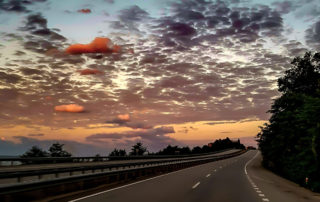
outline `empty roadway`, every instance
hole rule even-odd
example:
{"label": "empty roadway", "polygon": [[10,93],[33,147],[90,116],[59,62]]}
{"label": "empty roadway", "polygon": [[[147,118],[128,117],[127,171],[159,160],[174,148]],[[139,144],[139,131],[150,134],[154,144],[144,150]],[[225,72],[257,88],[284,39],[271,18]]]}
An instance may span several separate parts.
{"label": "empty roadway", "polygon": [[250,151],[240,156],[205,164],[181,170],[160,176],[140,181],[109,190],[104,190],[90,195],[78,194],[70,198],[66,198],[61,201],[67,200],[83,202],[107,201],[110,202],[122,202],[126,201],[135,202],[147,201],[160,202],[221,202],[233,202],[276,201],[286,202],[303,201],[320,201],[319,195],[304,189],[295,184],[283,179],[268,171],[262,168],[260,164],[261,158],[258,151]]}

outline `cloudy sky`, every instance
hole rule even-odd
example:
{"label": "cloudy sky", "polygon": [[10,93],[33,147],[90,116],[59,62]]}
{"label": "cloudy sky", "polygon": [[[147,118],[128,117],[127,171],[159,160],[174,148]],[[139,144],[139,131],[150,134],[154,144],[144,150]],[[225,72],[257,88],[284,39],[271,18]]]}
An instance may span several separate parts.
{"label": "cloudy sky", "polygon": [[77,155],[92,155],[98,153],[104,155],[114,148],[128,148],[137,141],[142,141],[150,151],[156,151],[169,144],[194,146],[204,144],[219,138],[240,138],[247,144],[251,144],[261,125],[267,121],[269,116],[266,112],[270,107],[272,100],[278,96],[276,80],[290,65],[290,61],[296,56],[301,56],[307,51],[320,51],[320,5],[318,0],[267,1],[263,0],[112,0],[71,0],[65,1],[43,0],[0,0],[0,155],[13,155],[20,154],[33,145],[38,145],[46,149],[54,141],[65,143],[68,150]]}

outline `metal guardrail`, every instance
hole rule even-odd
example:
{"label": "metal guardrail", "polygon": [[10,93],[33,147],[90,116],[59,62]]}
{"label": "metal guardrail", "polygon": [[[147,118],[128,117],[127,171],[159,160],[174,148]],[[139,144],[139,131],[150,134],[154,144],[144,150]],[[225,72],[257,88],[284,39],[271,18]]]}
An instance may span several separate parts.
{"label": "metal guardrail", "polygon": [[5,166],[3,162],[8,162],[6,166],[14,166],[24,164],[38,164],[59,163],[71,163],[92,162],[101,162],[117,160],[128,160],[149,159],[153,159],[174,158],[180,158],[187,157],[200,156],[214,154],[219,153],[233,149],[233,148],[229,149],[221,150],[217,151],[208,153],[193,154],[187,155],[150,155],[132,156],[126,155],[128,156],[100,156],[78,157],[25,157],[27,158],[21,157],[0,157],[0,169],[2,167],[1,166]]}
{"label": "metal guardrail", "polygon": [[9,201],[26,201],[38,199],[42,199],[49,196],[58,196],[56,195],[92,188],[101,185],[110,185],[146,177],[166,173],[185,168],[201,164],[225,159],[240,155],[246,152],[246,149],[229,154],[216,156],[188,159],[184,159],[168,162],[163,162],[156,164],[151,164],[140,167],[129,167],[122,169],[87,174],[54,179],[43,181],[16,184],[4,187],[0,187],[0,201],[4,202]]}
{"label": "metal guardrail", "polygon": [[[33,177],[33,179],[28,181],[39,181],[44,180],[45,175],[55,175],[50,177],[49,179],[62,177],[61,173],[65,175],[63,177],[69,176],[77,175],[81,175],[85,174],[89,172],[93,173],[97,172],[101,172],[124,169],[127,168],[143,167],[151,165],[156,165],[166,163],[174,163],[179,162],[183,160],[189,160],[209,158],[219,157],[225,155],[213,156],[218,153],[216,152],[204,155],[195,155],[187,157],[176,157],[164,159],[160,158],[154,159],[145,159],[145,161],[138,161],[128,162],[124,163],[120,161],[121,162],[114,164],[86,165],[78,166],[80,165],[73,166],[71,165],[67,167],[47,168],[37,168],[26,170],[20,170],[18,171],[14,170],[0,171],[0,185],[5,186],[1,182],[4,179],[16,179],[14,183],[12,180],[10,184],[25,182],[24,178],[29,177]],[[218,152],[221,153],[222,151]]]}

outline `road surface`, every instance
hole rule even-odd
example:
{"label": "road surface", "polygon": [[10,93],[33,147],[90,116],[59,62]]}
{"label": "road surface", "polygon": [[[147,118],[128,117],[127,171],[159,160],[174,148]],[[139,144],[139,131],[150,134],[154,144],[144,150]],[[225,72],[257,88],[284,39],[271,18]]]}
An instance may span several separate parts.
{"label": "road surface", "polygon": [[97,202],[101,201],[116,202],[140,202],[144,201],[161,202],[252,202],[267,201],[278,202],[313,201],[320,201],[320,196],[302,188],[295,184],[283,179],[264,169],[260,166],[261,157],[259,151],[250,151],[240,156],[205,164],[181,170],[149,179],[136,182],[112,189],[101,191],[90,195],[78,194],[67,199],[73,202]]}

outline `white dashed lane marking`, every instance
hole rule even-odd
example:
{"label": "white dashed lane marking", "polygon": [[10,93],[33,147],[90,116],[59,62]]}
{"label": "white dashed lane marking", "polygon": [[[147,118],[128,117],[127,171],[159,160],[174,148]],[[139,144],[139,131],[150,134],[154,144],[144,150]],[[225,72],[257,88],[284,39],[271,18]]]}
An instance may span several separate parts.
{"label": "white dashed lane marking", "polygon": [[211,176],[211,174],[207,174],[206,176],[207,178]]}
{"label": "white dashed lane marking", "polygon": [[191,188],[194,189],[200,185],[200,182],[198,182]]}

